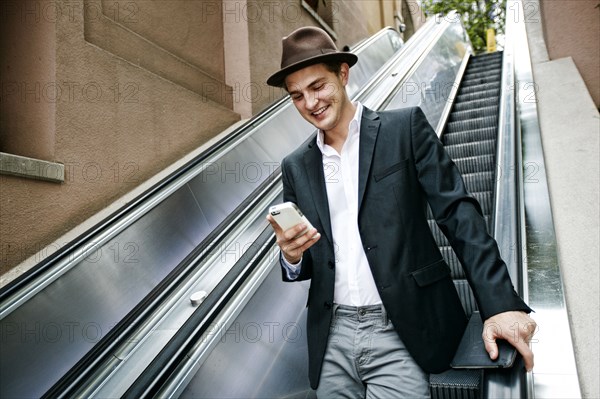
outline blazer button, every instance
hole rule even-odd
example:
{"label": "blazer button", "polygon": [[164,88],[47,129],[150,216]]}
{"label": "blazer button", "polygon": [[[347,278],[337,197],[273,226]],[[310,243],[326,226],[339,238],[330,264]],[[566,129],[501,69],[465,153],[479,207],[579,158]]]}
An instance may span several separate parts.
{"label": "blazer button", "polygon": [[333,261],[329,261],[328,264],[329,269],[333,269],[334,267],[334,263]]}
{"label": "blazer button", "polygon": [[327,309],[331,309],[332,305],[332,303],[327,301],[324,303],[324,307]]}
{"label": "blazer button", "polygon": [[365,246],[365,252],[368,252],[376,248],[377,246],[378,245],[374,245],[372,246]]}

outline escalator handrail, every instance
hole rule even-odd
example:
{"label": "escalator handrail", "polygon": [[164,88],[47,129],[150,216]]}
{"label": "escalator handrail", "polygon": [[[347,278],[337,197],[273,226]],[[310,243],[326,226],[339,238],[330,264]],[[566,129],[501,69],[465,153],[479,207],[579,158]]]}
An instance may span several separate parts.
{"label": "escalator handrail", "polygon": [[[515,118],[514,65],[514,55],[512,50],[511,35],[507,35],[507,40],[503,53],[501,86],[498,116],[498,127],[496,144],[496,165],[495,194],[491,222],[492,220],[491,232],[498,245],[502,258],[505,262],[517,293],[527,302],[526,296],[523,291],[523,259],[520,229],[522,221],[519,216],[519,204],[518,185],[520,170],[518,156],[518,146]],[[484,380],[484,391],[487,398],[505,397],[510,398],[528,398],[525,383],[525,372],[521,358],[511,369],[507,371],[488,371]]]}
{"label": "escalator handrail", "polygon": [[119,220],[139,207],[153,196],[164,189],[183,175],[204,161],[216,152],[223,149],[238,137],[279,109],[287,102],[287,98],[282,98],[254,117],[248,122],[236,129],[230,134],[213,144],[200,154],[151,187],[140,194],[135,198],[69,242],[8,284],[0,289],[0,304],[17,292],[26,288],[36,279],[46,272],[64,258],[70,258],[72,253],[112,227]]}

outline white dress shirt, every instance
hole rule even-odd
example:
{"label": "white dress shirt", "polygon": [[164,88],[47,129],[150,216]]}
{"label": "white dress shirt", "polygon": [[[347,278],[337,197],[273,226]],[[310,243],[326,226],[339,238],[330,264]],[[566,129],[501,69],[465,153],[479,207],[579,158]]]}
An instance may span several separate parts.
{"label": "white dress shirt", "polygon": [[[324,142],[324,133],[319,129],[316,142],[322,154],[323,167],[328,201],[329,206],[335,258],[335,279],[334,302],[338,304],[357,306],[380,304],[381,301],[363,247],[358,228],[358,188],[360,125],[362,113],[362,104],[356,102],[356,112],[349,126],[348,135],[340,153]],[[300,271],[300,263],[293,265],[282,257],[290,278],[297,277]]]}

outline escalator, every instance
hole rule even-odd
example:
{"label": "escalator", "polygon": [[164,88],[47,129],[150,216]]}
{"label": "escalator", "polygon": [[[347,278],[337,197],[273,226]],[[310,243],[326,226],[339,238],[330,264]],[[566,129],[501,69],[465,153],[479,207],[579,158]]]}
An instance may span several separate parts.
{"label": "escalator", "polygon": [[[315,396],[308,386],[305,311],[308,283],[281,284],[277,249],[271,229],[263,219],[269,206],[281,201],[279,160],[310,137],[314,130],[299,117],[289,102],[283,99],[153,188],[52,259],[0,293],[3,348],[0,396],[91,397],[258,397],[303,398]],[[399,50],[398,39],[380,33],[356,49],[360,62],[353,67],[348,88],[351,96],[374,110],[420,105],[462,173],[468,189],[482,205],[491,232],[498,241],[504,258],[518,240],[501,229],[519,229],[516,217],[507,219],[518,207],[516,195],[507,195],[502,185],[514,186],[513,178],[499,171],[499,154],[510,153],[500,132],[511,125],[516,100],[506,93],[515,85],[504,79],[513,65],[505,52],[471,58],[467,36],[458,20],[430,21]],[[438,398],[527,397],[523,371],[517,367],[507,373],[455,370],[431,377],[432,396]],[[477,309],[463,272],[441,232],[430,222],[468,314]],[[519,293],[526,285],[519,257],[506,263]],[[109,248],[135,248],[134,258],[121,257],[118,263]],[[36,341],[34,332],[47,339]]]}
{"label": "escalator", "polygon": [[[500,102],[500,88],[502,73],[502,52],[472,57],[469,61],[441,139],[445,149],[460,171],[468,192],[480,202],[484,218],[487,222],[489,232],[492,228],[494,195],[496,176],[496,139],[498,131],[498,113]],[[485,377],[483,370],[450,370],[444,373],[429,376],[432,398],[483,398],[483,381]],[[444,235],[429,212],[428,222],[444,258],[450,267],[453,280],[467,317],[471,317],[472,313],[477,310],[477,305],[461,264]]]}
{"label": "escalator", "polygon": [[[308,288],[305,283],[281,284],[277,259],[272,259],[266,268],[270,270],[262,284],[253,295],[242,301],[247,303],[237,317],[215,336],[206,338],[216,340],[214,348],[207,354],[197,354],[199,366],[189,368],[186,379],[175,378],[178,382],[169,384],[158,391],[158,395],[189,397],[271,397],[302,398],[315,397],[302,377],[307,375],[307,349],[303,339],[306,315],[304,304]],[[496,143],[502,60],[502,53],[471,57],[468,63],[442,138],[446,149],[460,169],[469,192],[480,201],[489,226],[493,218]],[[485,377],[482,370],[452,370],[430,377],[432,398],[483,398],[483,382]],[[452,271],[452,275],[466,312],[469,316],[477,307],[459,262],[444,236],[432,219],[430,224],[440,248]],[[251,367],[255,364],[268,366],[264,368]],[[391,98],[386,105],[395,104]],[[236,383],[230,383],[233,375]]]}

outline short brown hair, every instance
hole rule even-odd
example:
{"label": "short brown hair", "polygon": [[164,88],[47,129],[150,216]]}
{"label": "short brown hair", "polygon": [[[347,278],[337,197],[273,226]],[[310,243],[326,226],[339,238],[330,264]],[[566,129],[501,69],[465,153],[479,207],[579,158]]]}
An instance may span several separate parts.
{"label": "short brown hair", "polygon": [[333,61],[335,62],[330,62],[324,63],[324,64],[329,71],[339,76],[341,72],[341,62],[337,62]]}

